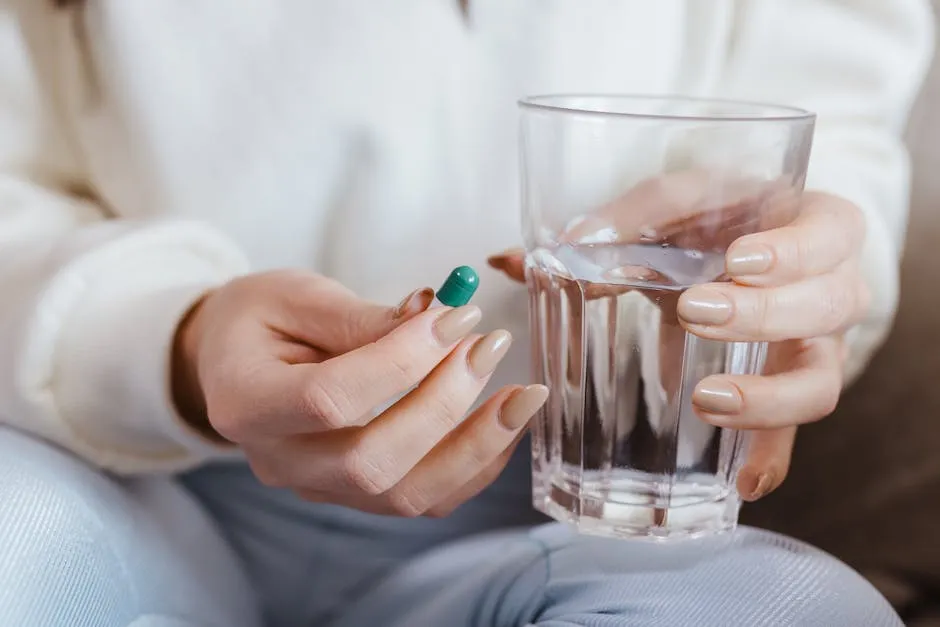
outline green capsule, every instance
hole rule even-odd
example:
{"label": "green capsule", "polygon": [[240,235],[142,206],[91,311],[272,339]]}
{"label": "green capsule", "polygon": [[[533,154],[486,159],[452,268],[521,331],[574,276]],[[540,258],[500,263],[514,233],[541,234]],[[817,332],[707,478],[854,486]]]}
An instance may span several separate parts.
{"label": "green capsule", "polygon": [[437,300],[444,305],[452,307],[459,307],[467,304],[472,298],[479,286],[479,277],[475,270],[468,266],[461,266],[454,269],[436,293]]}

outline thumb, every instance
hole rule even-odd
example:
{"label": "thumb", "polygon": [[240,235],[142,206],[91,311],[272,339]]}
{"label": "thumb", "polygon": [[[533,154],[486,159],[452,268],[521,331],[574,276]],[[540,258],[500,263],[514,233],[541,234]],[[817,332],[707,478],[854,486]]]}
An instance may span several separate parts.
{"label": "thumb", "polygon": [[744,500],[750,502],[758,500],[778,488],[783,482],[788,472],[797,431],[797,427],[788,427],[780,429],[766,430],[753,432],[748,448],[747,461],[739,474],[737,481],[738,491]]}
{"label": "thumb", "polygon": [[383,337],[403,323],[426,310],[433,301],[435,293],[433,289],[427,287],[418,289],[409,294],[397,306],[389,307],[363,300],[351,294],[337,305],[341,323],[336,326],[335,332],[326,335],[323,348],[334,355],[351,351],[376,341]]}
{"label": "thumb", "polygon": [[497,270],[502,272],[511,279],[518,282],[525,282],[525,272],[524,251],[520,248],[513,248],[489,257],[487,261],[489,266]]}

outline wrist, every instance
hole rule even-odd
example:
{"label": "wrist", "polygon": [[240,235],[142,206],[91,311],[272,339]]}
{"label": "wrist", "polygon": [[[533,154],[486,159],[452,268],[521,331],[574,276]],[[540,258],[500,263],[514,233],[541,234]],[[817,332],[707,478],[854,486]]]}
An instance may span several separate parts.
{"label": "wrist", "polygon": [[176,409],[183,421],[189,426],[208,439],[218,442],[226,441],[212,426],[209,420],[206,402],[199,376],[198,359],[200,316],[204,302],[209,297],[207,293],[193,304],[180,321],[174,335],[171,360],[171,392]]}

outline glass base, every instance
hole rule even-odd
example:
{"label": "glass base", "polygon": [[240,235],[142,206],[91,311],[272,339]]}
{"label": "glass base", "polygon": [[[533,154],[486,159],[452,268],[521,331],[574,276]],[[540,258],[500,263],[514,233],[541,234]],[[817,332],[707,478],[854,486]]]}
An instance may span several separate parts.
{"label": "glass base", "polygon": [[614,481],[595,478],[586,472],[580,481],[570,473],[556,472],[554,477],[536,471],[533,478],[533,505],[537,510],[558,521],[576,526],[579,532],[602,537],[645,539],[656,541],[700,538],[732,531],[736,528],[741,502],[737,492],[696,481],[694,477],[667,485],[665,490],[650,491],[648,482],[621,475]]}

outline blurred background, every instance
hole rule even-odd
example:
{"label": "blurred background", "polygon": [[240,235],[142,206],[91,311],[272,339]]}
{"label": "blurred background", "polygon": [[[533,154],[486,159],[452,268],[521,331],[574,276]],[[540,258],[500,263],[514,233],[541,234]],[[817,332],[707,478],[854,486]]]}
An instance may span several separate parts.
{"label": "blurred background", "polygon": [[[913,205],[903,266],[901,304],[893,334],[863,377],[847,391],[835,416],[801,431],[789,480],[777,494],[744,510],[744,522],[794,535],[841,557],[866,574],[902,611],[911,626],[940,626],[940,62],[937,58],[914,114],[908,134],[914,168]],[[934,0],[935,9],[940,15],[940,0]]]}

